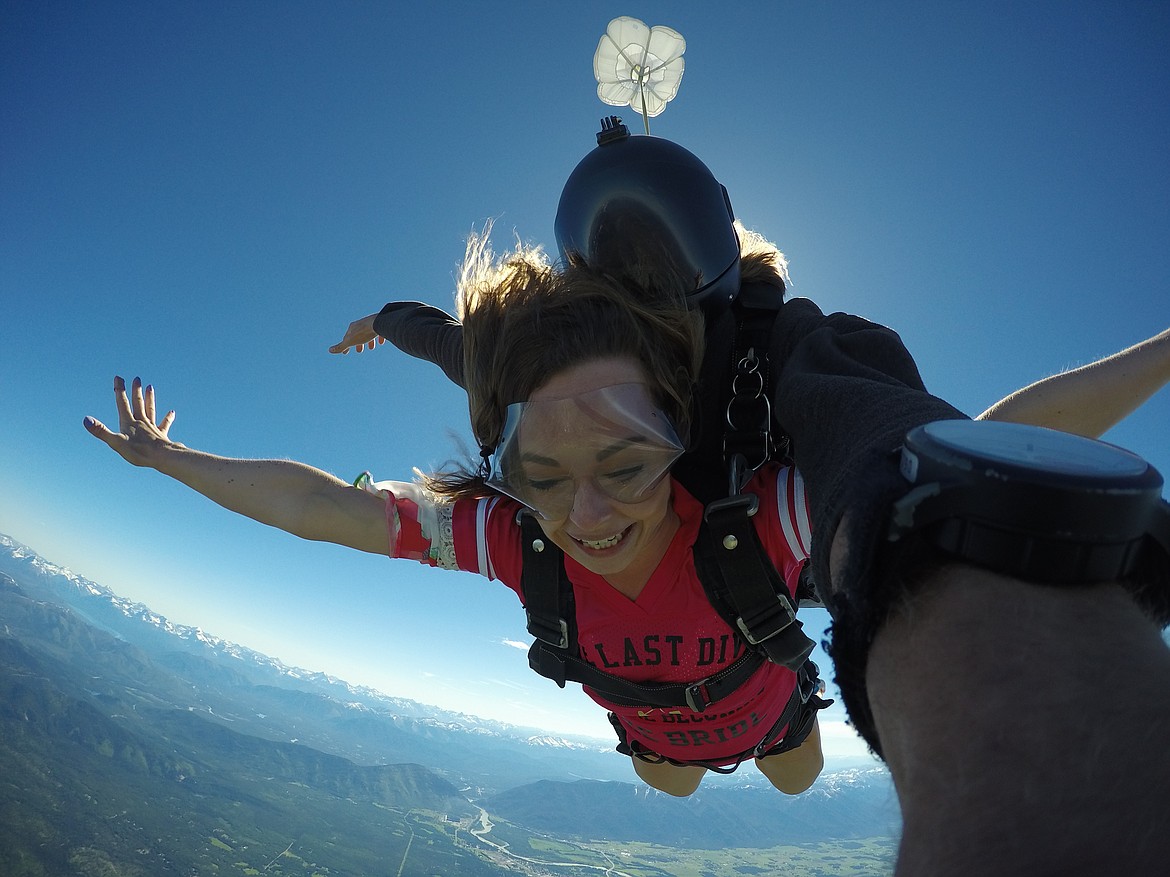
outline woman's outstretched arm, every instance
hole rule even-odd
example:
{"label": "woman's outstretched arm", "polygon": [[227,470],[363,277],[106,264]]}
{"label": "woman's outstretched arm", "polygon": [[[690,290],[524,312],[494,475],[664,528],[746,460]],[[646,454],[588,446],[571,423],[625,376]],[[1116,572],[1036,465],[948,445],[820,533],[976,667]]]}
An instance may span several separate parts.
{"label": "woman's outstretched arm", "polygon": [[248,460],[223,457],[191,449],[171,439],[168,434],[175,417],[172,410],[160,422],[156,421],[154,389],[135,378],[128,396],[123,378],[114,378],[115,402],[119,418],[117,433],[92,417],[85,418],[85,428],[133,465],[152,468],[179,481],[230,510],[309,540],[326,541],[373,553],[386,554],[389,546],[384,503],[378,496],[359,490],[330,474],[298,462],[283,460]]}
{"label": "woman's outstretched arm", "polygon": [[1052,428],[1093,438],[1097,438],[1131,413],[1170,380],[1170,328],[1155,336],[1101,360],[1039,381],[1017,391],[996,403],[976,418],[1022,423]]}

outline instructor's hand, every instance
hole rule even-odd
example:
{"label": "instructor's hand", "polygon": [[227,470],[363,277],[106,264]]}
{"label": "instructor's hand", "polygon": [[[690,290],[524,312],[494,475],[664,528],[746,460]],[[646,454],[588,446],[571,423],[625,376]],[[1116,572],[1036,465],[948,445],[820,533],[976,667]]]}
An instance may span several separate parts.
{"label": "instructor's hand", "polygon": [[336,354],[347,354],[351,348],[355,348],[359,354],[367,349],[371,350],[375,349],[376,345],[384,343],[385,339],[377,334],[373,326],[374,320],[377,315],[373,314],[350,323],[342,340],[329,348],[330,352]]}

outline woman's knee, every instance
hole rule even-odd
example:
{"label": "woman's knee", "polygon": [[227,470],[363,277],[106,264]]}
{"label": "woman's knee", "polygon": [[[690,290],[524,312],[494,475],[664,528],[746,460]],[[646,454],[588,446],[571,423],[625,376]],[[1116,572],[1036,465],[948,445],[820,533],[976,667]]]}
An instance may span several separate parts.
{"label": "woman's knee", "polygon": [[785,794],[794,795],[804,792],[813,784],[823,769],[824,763],[818,724],[814,723],[809,735],[801,745],[792,750],[756,760],[757,767],[776,788]]}
{"label": "woman's knee", "polygon": [[676,765],[669,762],[652,763],[636,757],[632,759],[635,772],[648,785],[657,790],[675,797],[688,797],[696,791],[706,772],[706,768],[689,765]]}

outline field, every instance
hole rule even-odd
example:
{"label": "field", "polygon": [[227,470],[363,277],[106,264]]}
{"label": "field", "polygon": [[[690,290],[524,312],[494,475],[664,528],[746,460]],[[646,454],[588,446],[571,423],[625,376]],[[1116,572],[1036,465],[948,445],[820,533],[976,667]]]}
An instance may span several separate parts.
{"label": "field", "polygon": [[580,842],[534,836],[506,823],[498,822],[492,825],[490,859],[519,873],[573,877],[604,874],[613,877],[730,877],[734,875],[783,875],[793,877],[877,877],[892,874],[897,840],[887,837],[763,848],[743,848],[716,850],[670,848],[643,843]]}

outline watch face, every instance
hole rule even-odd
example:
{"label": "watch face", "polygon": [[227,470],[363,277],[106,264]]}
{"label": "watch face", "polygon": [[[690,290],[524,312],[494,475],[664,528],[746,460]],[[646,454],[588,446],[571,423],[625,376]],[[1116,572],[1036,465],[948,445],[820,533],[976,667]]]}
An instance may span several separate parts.
{"label": "watch face", "polygon": [[1070,584],[1120,580],[1137,570],[1149,551],[1160,549],[1170,556],[1170,505],[1160,497],[1164,482],[1158,471],[1137,455],[1113,445],[1049,429],[1019,424],[949,419],[910,429],[902,451],[902,475],[913,487],[891,505],[888,538],[892,543],[917,534],[941,551],[965,561],[1029,581]]}
{"label": "watch face", "polygon": [[1147,472],[1149,465],[1140,457],[1114,445],[1054,430],[1020,424],[988,421],[948,420],[933,422],[921,428],[924,434],[936,445],[965,457],[974,457],[992,464],[1001,464],[1054,475],[1114,479],[1138,478]]}

